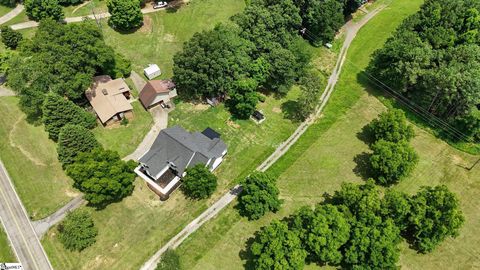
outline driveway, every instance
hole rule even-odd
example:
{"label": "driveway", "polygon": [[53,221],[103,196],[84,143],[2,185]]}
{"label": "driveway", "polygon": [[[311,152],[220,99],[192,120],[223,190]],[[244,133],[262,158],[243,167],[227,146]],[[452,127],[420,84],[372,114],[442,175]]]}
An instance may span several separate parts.
{"label": "driveway", "polygon": [[154,124],[151,129],[147,134],[134,152],[127,156],[122,159],[124,160],[132,160],[137,161],[143,154],[149,150],[161,130],[166,128],[168,124],[168,110],[164,109],[160,106],[158,106],[151,109],[150,108],[150,112],[154,120]]}

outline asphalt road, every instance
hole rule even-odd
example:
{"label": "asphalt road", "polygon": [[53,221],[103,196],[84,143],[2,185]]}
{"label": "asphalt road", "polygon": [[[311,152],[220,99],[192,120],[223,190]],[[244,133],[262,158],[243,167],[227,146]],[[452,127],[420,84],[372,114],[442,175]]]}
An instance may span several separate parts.
{"label": "asphalt road", "polygon": [[[298,127],[296,131],[283,143],[277,148],[275,152],[264,161],[257,169],[259,171],[265,171],[281,157],[285,154],[288,150],[301,136],[320,114],[327,103],[339,78],[342,69],[348,49],[359,30],[364,25],[384,8],[384,5],[368,13],[358,22],[349,21],[344,27],[346,34],[346,38],[333,71],[329,79],[328,84],[320,99],[320,102],[316,109],[315,113]],[[241,186],[237,185],[211,206],[198,217],[190,223],[179,233],[175,236],[165,245],[160,249],[139,269],[142,270],[154,270],[160,260],[163,253],[170,248],[174,249],[180,245],[185,239],[199,228],[206,222],[220,212],[226,206],[235,199],[242,190]]]}
{"label": "asphalt road", "polygon": [[14,188],[6,170],[2,162],[0,160],[0,218],[13,248],[16,256],[25,270],[53,270],[53,269],[47,257],[23,206]]}

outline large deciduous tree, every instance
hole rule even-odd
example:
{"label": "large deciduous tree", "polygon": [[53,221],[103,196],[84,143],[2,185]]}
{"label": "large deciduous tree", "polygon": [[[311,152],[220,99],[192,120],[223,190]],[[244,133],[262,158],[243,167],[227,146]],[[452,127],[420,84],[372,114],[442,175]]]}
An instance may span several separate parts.
{"label": "large deciduous tree", "polygon": [[202,97],[211,97],[223,94],[230,94],[235,86],[237,80],[242,79],[248,75],[251,62],[249,54],[252,48],[252,44],[238,36],[239,30],[235,27],[219,24],[212,30],[197,33],[184,45],[184,49],[174,56],[173,78],[181,95],[187,99],[198,99]]}
{"label": "large deciduous tree", "polygon": [[306,28],[307,32],[303,35],[314,44],[318,46],[328,42],[332,41],[335,35],[345,22],[343,12],[344,6],[342,2],[337,0],[294,0],[295,4],[299,7],[302,20],[302,26]]}
{"label": "large deciduous tree", "polygon": [[405,114],[402,110],[396,109],[389,109],[388,111],[380,114],[378,118],[373,120],[369,125],[369,127],[376,141],[382,139],[386,141],[396,142],[405,141],[410,141],[414,136],[414,131],[411,125],[408,124],[406,120]]}
{"label": "large deciduous tree", "polygon": [[308,207],[304,207],[297,212],[293,217],[291,223],[292,230],[297,230],[304,247],[312,261],[322,264],[338,265],[342,260],[341,247],[349,240],[350,234],[350,225],[348,219],[343,212],[339,211],[337,207],[332,205],[319,205],[313,210]]}
{"label": "large deciduous tree", "polygon": [[237,81],[234,85],[230,98],[227,102],[228,107],[233,116],[239,119],[248,119],[256,109],[256,106],[259,100],[259,95],[256,91],[259,84],[253,79],[244,79]]}
{"label": "large deciduous tree", "polygon": [[392,142],[380,140],[373,144],[372,147],[373,153],[370,158],[370,164],[375,181],[380,184],[386,186],[394,184],[406,177],[411,173],[418,162],[418,156],[413,148],[403,141],[399,142]]}
{"label": "large deciduous tree", "polygon": [[434,187],[425,187],[412,198],[411,202],[412,206],[409,221],[408,231],[413,240],[414,246],[422,253],[430,252],[449,236],[454,237],[458,236],[459,230],[464,222],[464,217],[460,208],[459,202],[455,194],[450,191],[446,186],[442,185]]}
{"label": "large deciduous tree", "polygon": [[75,124],[90,129],[96,126],[96,117],[92,114],[84,110],[70,101],[54,93],[47,94],[42,108],[43,114],[42,120],[45,126],[45,130],[49,133],[50,138],[56,141],[61,128],[68,124]]}
{"label": "large deciduous tree", "polygon": [[79,209],[72,212],[68,213],[64,220],[60,223],[58,227],[59,235],[59,239],[65,248],[72,251],[81,251],[86,248],[90,246],[96,242],[96,238],[98,231],[90,214],[87,210]]}
{"label": "large deciduous tree", "polygon": [[133,184],[136,175],[133,171],[136,166],[136,162],[130,161],[126,162],[121,160],[118,153],[108,150],[104,150],[100,148],[96,148],[90,152],[81,153],[75,158],[75,162],[66,167],[66,172],[74,181],[74,187],[78,189],[84,193],[84,198],[92,205],[101,208],[112,202],[119,201],[132,193],[134,187]]}
{"label": "large deciduous tree", "polygon": [[186,176],[182,178],[182,184],[181,188],[185,195],[191,198],[198,199],[204,199],[209,197],[216,190],[217,186],[217,177],[203,164],[198,164],[193,167],[186,170]]}
{"label": "large deciduous tree", "polygon": [[257,234],[253,243],[249,249],[253,256],[254,269],[270,269],[302,269],[305,263],[306,251],[302,248],[302,244],[297,232],[289,229],[286,223],[278,221],[274,221],[269,225],[262,228]]}
{"label": "large deciduous tree", "polygon": [[24,0],[25,11],[29,18],[38,21],[45,19],[52,19],[58,21],[64,18],[63,10],[61,6],[57,0]]}
{"label": "large deciduous tree", "polygon": [[16,57],[10,61],[10,71],[7,78],[9,85],[20,96],[20,106],[30,119],[36,120],[42,115],[41,108],[45,94],[50,91],[56,93],[73,101],[78,101],[84,99],[84,92],[90,85],[95,74],[101,74],[114,68],[117,64],[115,54],[112,48],[106,45],[101,32],[92,21],[65,25],[49,20],[43,20],[32,40],[25,40],[20,48],[20,56]]}
{"label": "large deciduous tree", "polygon": [[314,70],[309,70],[302,77],[299,82],[301,93],[297,100],[297,103],[295,115],[295,119],[303,121],[306,119],[314,112],[320,98],[321,91],[324,84],[323,80],[323,76],[318,72]]}
{"label": "large deciduous tree", "polygon": [[100,145],[95,138],[94,134],[89,130],[81,125],[67,124],[61,128],[59,133],[58,140],[58,145],[57,149],[59,162],[60,161],[64,167],[74,162],[76,156],[80,153],[89,152],[95,148],[100,147]]}
{"label": "large deciduous tree", "polygon": [[108,10],[111,15],[108,21],[110,25],[114,28],[122,31],[126,31],[134,29],[142,26],[143,22],[143,15],[141,11],[140,2],[139,0],[108,0],[107,3]]}
{"label": "large deciduous tree", "polygon": [[282,202],[279,198],[279,191],[276,185],[276,180],[266,173],[260,172],[255,172],[250,175],[242,182],[243,190],[239,197],[239,204],[238,206],[241,214],[248,217],[251,220],[258,219],[267,213],[272,211],[275,212],[279,210]]}

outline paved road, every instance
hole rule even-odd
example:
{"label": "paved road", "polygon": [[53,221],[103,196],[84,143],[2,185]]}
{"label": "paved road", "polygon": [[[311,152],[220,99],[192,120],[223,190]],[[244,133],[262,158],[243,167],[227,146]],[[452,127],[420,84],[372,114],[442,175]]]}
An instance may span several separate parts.
{"label": "paved road", "polygon": [[15,8],[6,14],[1,17],[0,18],[0,25],[5,23],[9,21],[18,15],[24,10],[24,6],[22,4],[18,4]]}
{"label": "paved road", "polygon": [[15,190],[4,166],[0,160],[0,218],[13,248],[16,256],[26,270],[48,270],[53,269],[45,252],[38,238],[23,206]]}
{"label": "paved road", "polygon": [[[85,18],[90,19],[96,19],[98,20],[107,18],[111,16],[108,12],[104,12],[106,13],[101,13],[93,15],[93,14],[85,16],[72,17],[68,17],[63,20],[67,23],[71,23],[80,22],[84,20]],[[31,28],[38,27],[39,23],[35,21],[26,21],[28,22],[24,22],[16,24],[9,26],[14,30],[18,30]],[[161,10],[165,10],[167,8],[154,9],[150,6],[152,5],[147,5],[146,7],[142,9],[142,13],[145,14],[161,11]]]}
{"label": "paved road", "polygon": [[83,200],[82,196],[77,196],[72,200],[64,206],[51,215],[46,218],[33,222],[32,224],[37,235],[40,239],[51,227],[63,220],[64,217],[70,212],[78,208],[87,202]]}
{"label": "paved road", "polygon": [[[315,120],[324,108],[328,101],[338,80],[348,50],[359,29],[385,7],[383,6],[370,12],[357,23],[350,21],[344,26],[346,33],[346,39],[340,53],[333,72],[330,77],[326,88],[320,99],[320,103],[313,115],[303,123],[297,129],[288,139],[277,148],[275,152],[262,163],[256,170],[265,171],[289,149]],[[154,270],[160,260],[163,253],[170,248],[174,249],[180,245],[186,238],[194,232],[207,221],[215,216],[222,209],[235,199],[237,195],[241,192],[241,186],[237,185],[220,199],[211,206],[198,217],[189,224],[178,234],[152,256],[139,270]]]}
{"label": "paved road", "polygon": [[236,198],[236,197],[242,190],[241,186],[237,185],[194,220],[190,223],[179,233],[174,237],[165,245],[152,256],[141,268],[141,270],[151,270],[155,269],[163,253],[170,248],[174,249],[178,247],[183,241],[200,227],[207,221],[213,217],[217,214],[226,206]]}

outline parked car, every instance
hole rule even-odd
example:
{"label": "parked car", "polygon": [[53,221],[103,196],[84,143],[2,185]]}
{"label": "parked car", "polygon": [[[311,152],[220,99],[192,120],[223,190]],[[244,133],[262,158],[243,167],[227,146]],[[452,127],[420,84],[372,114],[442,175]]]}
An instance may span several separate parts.
{"label": "parked car", "polygon": [[153,6],[154,9],[164,8],[164,7],[168,6],[168,3],[164,1],[158,1],[160,2],[155,2]]}

